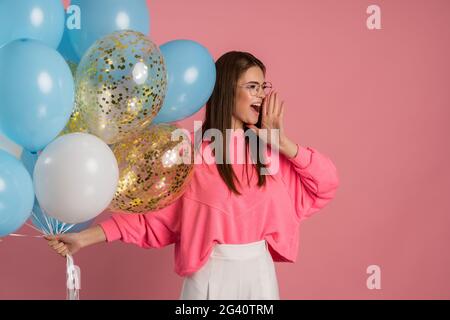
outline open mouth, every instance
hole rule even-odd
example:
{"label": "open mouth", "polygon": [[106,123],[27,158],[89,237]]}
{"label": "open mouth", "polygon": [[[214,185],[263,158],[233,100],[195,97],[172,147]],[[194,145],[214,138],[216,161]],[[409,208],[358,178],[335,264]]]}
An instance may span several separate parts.
{"label": "open mouth", "polygon": [[252,104],[251,107],[256,113],[259,113],[260,111],[261,105],[259,104]]}

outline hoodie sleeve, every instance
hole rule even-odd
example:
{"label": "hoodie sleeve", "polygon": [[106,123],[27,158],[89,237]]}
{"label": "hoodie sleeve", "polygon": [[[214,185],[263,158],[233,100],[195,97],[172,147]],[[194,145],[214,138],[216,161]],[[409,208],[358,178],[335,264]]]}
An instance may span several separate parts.
{"label": "hoodie sleeve", "polygon": [[280,153],[280,169],[283,181],[287,187],[289,192],[299,219],[302,220],[310,216],[328,204],[334,197],[339,184],[339,180],[336,167],[328,157],[311,147],[304,147],[297,144],[297,154],[292,158],[288,158]]}
{"label": "hoodie sleeve", "polygon": [[141,214],[134,214],[112,213],[111,218],[99,224],[104,231],[108,242],[120,240],[126,243],[131,243],[143,248],[160,248],[176,242],[178,238],[180,225],[179,218],[183,205],[183,195],[174,202],[168,206],[156,211],[151,211]]}

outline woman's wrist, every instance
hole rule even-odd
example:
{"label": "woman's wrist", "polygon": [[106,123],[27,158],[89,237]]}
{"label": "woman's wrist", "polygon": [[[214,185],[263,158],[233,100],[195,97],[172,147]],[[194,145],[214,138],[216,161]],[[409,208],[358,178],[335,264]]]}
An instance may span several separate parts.
{"label": "woman's wrist", "polygon": [[98,243],[107,241],[106,240],[106,236],[102,228],[98,225],[95,226],[80,232],[78,235],[79,237],[79,243],[82,248]]}
{"label": "woman's wrist", "polygon": [[293,158],[297,155],[298,149],[298,148],[297,144],[285,136],[281,137],[280,138],[280,152],[288,158]]}

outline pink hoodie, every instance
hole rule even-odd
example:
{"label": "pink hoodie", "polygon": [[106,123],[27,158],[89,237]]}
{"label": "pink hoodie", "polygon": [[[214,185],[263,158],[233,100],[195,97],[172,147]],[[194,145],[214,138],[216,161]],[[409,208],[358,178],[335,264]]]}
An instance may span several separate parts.
{"label": "pink hoodie", "polygon": [[[256,185],[257,179],[256,171],[248,171],[252,187],[247,186],[247,178],[243,164],[232,164],[237,177],[241,177],[241,187],[237,186],[242,195],[237,195],[229,191],[227,186],[219,175],[216,165],[204,163],[195,165],[193,177],[182,196],[170,205],[162,209],[141,214],[112,214],[111,218],[99,224],[104,230],[108,242],[121,239],[125,243],[132,243],[144,248],[158,248],[175,243],[175,272],[182,276],[190,275],[200,269],[207,261],[215,243],[226,244],[239,244],[253,242],[265,239],[269,245],[269,250],[275,262],[294,262],[298,253],[300,221],[317,212],[334,198],[339,181],[336,168],[330,159],[313,148],[297,145],[298,149],[296,156],[290,159],[280,154],[277,169],[274,174],[266,177],[266,185],[260,188]],[[242,130],[237,130],[232,136],[243,141],[244,137]],[[208,142],[204,141],[202,145],[209,153]]]}

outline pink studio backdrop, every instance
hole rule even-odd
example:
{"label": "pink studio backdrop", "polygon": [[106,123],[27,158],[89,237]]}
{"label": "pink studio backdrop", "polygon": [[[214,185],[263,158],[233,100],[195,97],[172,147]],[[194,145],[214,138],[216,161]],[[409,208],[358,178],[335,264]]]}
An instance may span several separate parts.
{"label": "pink studio backdrop", "polygon": [[[341,184],[336,197],[325,209],[301,225],[299,257],[295,264],[276,264],[282,299],[383,299],[450,298],[450,258],[449,249],[450,203],[447,193],[450,188],[449,104],[450,58],[450,2],[446,0],[342,0],[285,0],[281,1],[247,0],[212,1],[208,0],[160,0],[149,2],[151,17],[151,38],[159,45],[170,40],[183,38],[195,40],[205,45],[216,59],[223,53],[230,50],[250,51],[264,61],[268,68],[267,79],[273,83],[286,102],[286,129],[292,139],[305,146],[313,146],[331,157],[338,168]],[[173,247],[146,250],[119,242],[86,248],[75,256],[75,262],[81,267],[82,279],[81,299],[178,299],[183,279],[173,272]],[[0,244],[0,299],[65,299],[65,261],[49,249],[44,240],[28,238],[5,238]],[[382,30],[370,30],[366,27],[367,7],[372,4],[380,5]],[[371,264],[381,267],[381,290],[369,290],[365,282],[369,276],[366,270]],[[180,123],[191,130],[193,120],[202,120],[201,112]],[[19,232],[33,234],[31,229],[24,227]]]}

